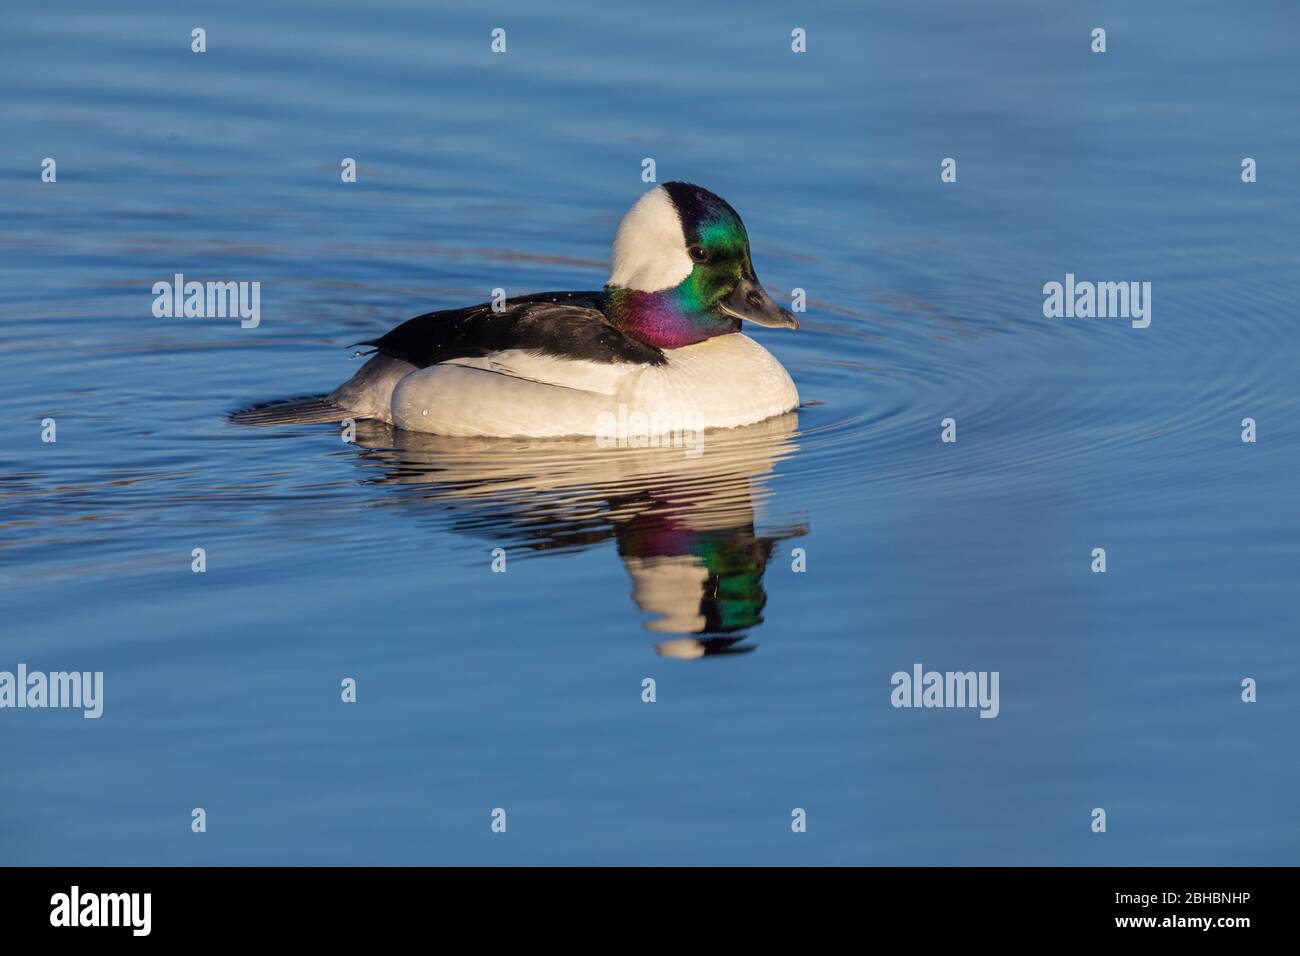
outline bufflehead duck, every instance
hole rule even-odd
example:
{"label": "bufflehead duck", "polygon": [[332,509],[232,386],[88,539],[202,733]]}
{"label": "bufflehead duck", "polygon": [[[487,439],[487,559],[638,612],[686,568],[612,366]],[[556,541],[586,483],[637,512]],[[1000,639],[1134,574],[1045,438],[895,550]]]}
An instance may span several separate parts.
{"label": "bufflehead duck", "polygon": [[418,315],[367,343],[376,352],[350,380],[324,398],[273,403],[234,413],[232,420],[248,425],[335,421],[351,418],[375,418],[407,430],[448,436],[545,437],[599,434],[612,416],[640,413],[650,435],[687,421],[704,428],[731,428],[760,421],[793,410],[800,400],[789,374],[769,352],[739,331],[744,320],[767,327],[798,328],[798,319],[772,301],[755,276],[746,230],[736,210],[715,194],[692,184],[668,181],[644,194],[623,218],[614,240],[611,273],[604,291],[538,293],[511,299],[495,310],[491,303]]}

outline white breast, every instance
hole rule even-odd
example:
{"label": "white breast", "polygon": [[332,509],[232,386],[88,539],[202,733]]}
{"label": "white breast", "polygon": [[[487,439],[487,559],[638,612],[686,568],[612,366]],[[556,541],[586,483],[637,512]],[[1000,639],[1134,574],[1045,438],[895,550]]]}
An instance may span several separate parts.
{"label": "white breast", "polygon": [[392,420],[400,428],[449,436],[556,437],[567,435],[596,435],[607,429],[610,418],[646,422],[651,435],[684,427],[727,428],[753,423],[790,411],[798,405],[798,395],[792,380],[777,360],[759,344],[739,333],[720,336],[685,348],[666,351],[667,363],[657,366],[570,361],[519,351],[504,352],[478,359],[462,359],[419,370],[403,378],[392,395]]}

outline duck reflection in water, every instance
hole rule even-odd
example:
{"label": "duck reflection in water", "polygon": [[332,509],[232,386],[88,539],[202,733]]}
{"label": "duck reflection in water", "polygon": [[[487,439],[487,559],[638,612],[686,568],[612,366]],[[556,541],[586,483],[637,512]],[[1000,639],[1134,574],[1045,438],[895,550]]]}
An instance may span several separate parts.
{"label": "duck reflection in water", "polygon": [[780,543],[808,532],[801,521],[757,532],[755,515],[772,512],[771,480],[777,463],[795,454],[796,415],[788,414],[748,427],[708,432],[703,454],[692,458],[680,448],[599,448],[593,438],[536,440],[447,438],[404,431],[374,422],[357,422],[355,438],[363,466],[378,473],[366,480],[394,492],[379,503],[415,511],[441,527],[494,541],[502,547],[548,553],[583,551],[612,539],[632,583],[631,596],[637,607],[650,617],[642,625],[660,638],[655,646],[661,656],[690,659],[747,652],[757,645],[742,642],[762,623],[767,596],[763,586],[764,571]]}

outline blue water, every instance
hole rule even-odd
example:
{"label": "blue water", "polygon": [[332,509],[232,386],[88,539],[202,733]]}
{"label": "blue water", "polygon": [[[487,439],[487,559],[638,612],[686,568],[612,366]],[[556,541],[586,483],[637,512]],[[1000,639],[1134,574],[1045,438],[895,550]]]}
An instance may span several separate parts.
{"label": "blue water", "polygon": [[[0,862],[45,864],[436,863],[1296,864],[1300,858],[1297,798],[1300,392],[1297,7],[1289,2],[788,4],[357,3],[220,3],[15,7],[0,33],[0,457],[1,669],[104,671],[104,717],[65,710],[0,710]],[[348,445],[331,425],[241,429],[224,415],[253,401],[328,391],[356,369],[349,346],[419,312],[515,292],[600,286],[616,221],[641,192],[644,157],[664,179],[694,180],[727,198],[746,220],[759,276],[778,299],[808,290],[802,329],[754,333],[790,370],[805,403],[792,418],[708,439],[703,457],[555,443],[443,441],[365,425]],[[261,282],[262,323],[153,317],[151,284],[180,272],[191,278]],[[1069,273],[1083,280],[1152,282],[1152,322],[1044,318],[1042,286]],[[924,668],[999,672],[1001,713],[891,707],[891,674]],[[1094,26],[1108,29],[1107,53],[1088,50]],[[357,159],[358,182],[340,182],[341,158]],[[808,53],[790,52],[792,28],[807,29]],[[189,51],[193,27],[207,29],[207,53]],[[57,183],[40,182],[42,158],[57,159]],[[957,159],[957,183],[940,182],[942,158]],[[1240,181],[1245,156],[1258,161],[1258,183]],[[496,26],[507,29],[507,53],[489,52]],[[1258,442],[1241,442],[1242,418],[1257,420]],[[1258,703],[1241,702],[1244,677],[1258,681]],[[357,680],[357,703],[339,700],[345,677]],[[957,443],[939,441],[945,417],[956,419]]]}

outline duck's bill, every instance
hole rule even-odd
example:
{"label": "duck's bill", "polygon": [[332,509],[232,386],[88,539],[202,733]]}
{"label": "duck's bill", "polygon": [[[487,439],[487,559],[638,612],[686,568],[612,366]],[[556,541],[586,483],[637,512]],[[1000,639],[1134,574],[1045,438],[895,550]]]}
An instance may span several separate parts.
{"label": "duck's bill", "polygon": [[799,327],[798,319],[789,311],[777,305],[757,282],[743,279],[732,294],[718,303],[718,307],[724,314],[765,327],[795,329]]}

